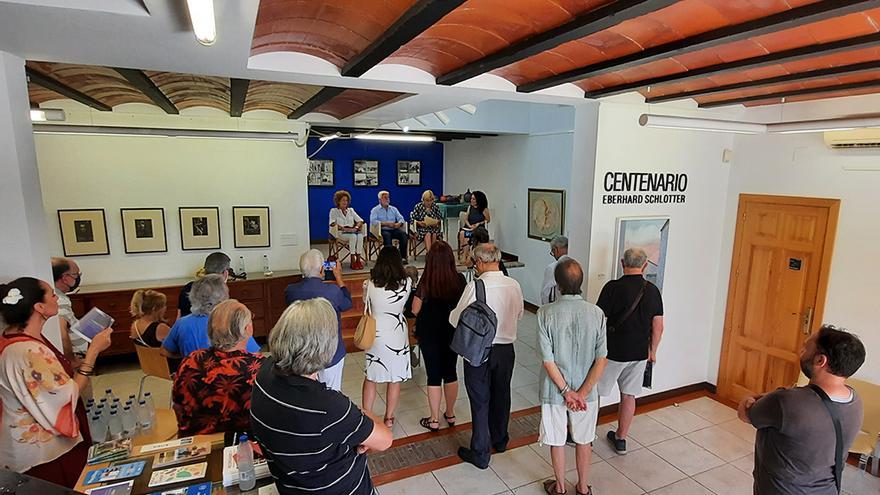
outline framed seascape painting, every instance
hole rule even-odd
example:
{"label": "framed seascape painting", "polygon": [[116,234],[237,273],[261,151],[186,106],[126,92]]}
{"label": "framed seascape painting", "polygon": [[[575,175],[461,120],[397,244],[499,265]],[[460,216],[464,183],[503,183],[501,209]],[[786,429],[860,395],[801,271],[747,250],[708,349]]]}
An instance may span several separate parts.
{"label": "framed seascape painting", "polygon": [[669,217],[638,217],[634,218],[618,218],[614,264],[615,279],[623,276],[623,269],[621,261],[626,250],[632,248],[642,248],[647,255],[647,266],[644,272],[644,277],[655,285],[662,291],[664,278],[670,220]]}
{"label": "framed seascape painting", "polygon": [[221,245],[219,213],[219,207],[179,207],[181,242],[181,249],[186,250],[220,249]]}
{"label": "framed seascape painting", "polygon": [[365,187],[378,186],[379,182],[378,170],[379,162],[376,160],[354,160],[353,165],[354,181],[354,185],[360,187]]}
{"label": "framed seascape painting", "polygon": [[167,252],[165,217],[163,208],[121,208],[124,246],[126,254]]}
{"label": "framed seascape painting", "polygon": [[421,186],[420,176],[421,166],[421,161],[399,160],[397,163],[397,186]]}
{"label": "framed seascape painting", "polygon": [[334,160],[322,160],[309,160],[308,186],[334,186],[334,177],[333,173],[334,167]]}
{"label": "framed seascape painting", "polygon": [[233,213],[234,237],[234,247],[239,248],[264,247],[270,247],[270,231],[269,206],[233,206]]}
{"label": "framed seascape painting", "polygon": [[108,255],[110,251],[104,209],[84,209],[74,210],[57,210],[64,256],[77,256]]}
{"label": "framed seascape painting", "polygon": [[528,225],[527,234],[529,238],[546,241],[552,240],[555,236],[560,235],[564,232],[565,190],[528,188]]}

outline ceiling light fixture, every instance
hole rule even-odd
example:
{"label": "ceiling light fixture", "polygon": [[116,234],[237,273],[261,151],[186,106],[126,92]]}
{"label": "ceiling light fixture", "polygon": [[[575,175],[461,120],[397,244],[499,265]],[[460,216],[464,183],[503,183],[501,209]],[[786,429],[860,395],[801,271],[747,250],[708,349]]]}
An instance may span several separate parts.
{"label": "ceiling light fixture", "polygon": [[85,135],[100,136],[135,137],[157,137],[190,138],[235,139],[271,141],[296,141],[302,137],[300,132],[277,132],[243,131],[195,129],[153,128],[72,125],[62,124],[33,124],[33,134]]}
{"label": "ceiling light fixture", "polygon": [[213,0],[187,0],[187,5],[194,33],[198,42],[209,47],[216,41],[216,31]]}
{"label": "ceiling light fixture", "polygon": [[842,118],[782,123],[768,124],[768,131],[772,133],[785,134],[807,133],[850,130],[858,128],[875,127],[880,127],[880,118],[876,117],[859,117],[855,118]]}
{"label": "ceiling light fixture", "polygon": [[436,111],[438,112],[434,112],[434,114],[440,121],[444,126],[449,124],[450,120],[450,119],[446,114],[445,112],[441,111]]}
{"label": "ceiling light fixture", "polygon": [[340,132],[336,132],[336,133],[329,135],[320,137],[319,140],[320,141],[324,142],[336,139],[341,137],[341,133]]}
{"label": "ceiling light fixture", "polygon": [[759,124],[743,122],[708,119],[659,115],[647,114],[642,114],[639,118],[639,124],[645,127],[714,132],[721,132],[743,134],[757,134],[766,132],[768,126],[764,124]]}
{"label": "ceiling light fixture", "polygon": [[475,105],[471,104],[463,104],[465,105],[460,105],[458,108],[472,115],[475,115],[477,108]]}
{"label": "ceiling light fixture", "polygon": [[59,121],[64,121],[66,117],[63,109],[47,109],[35,108],[30,110],[30,118],[32,122]]}
{"label": "ceiling light fixture", "polygon": [[358,139],[364,140],[387,141],[412,142],[432,142],[436,140],[435,136],[423,135],[414,135],[410,134],[406,135],[398,134],[356,134],[351,137]]}

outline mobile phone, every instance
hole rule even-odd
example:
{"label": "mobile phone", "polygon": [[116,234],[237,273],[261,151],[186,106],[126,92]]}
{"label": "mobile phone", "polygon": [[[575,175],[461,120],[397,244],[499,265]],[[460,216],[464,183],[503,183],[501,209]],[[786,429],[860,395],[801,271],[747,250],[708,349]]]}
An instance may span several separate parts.
{"label": "mobile phone", "polygon": [[473,234],[473,231],[471,230],[466,230],[465,228],[464,233],[464,237],[467,238],[471,238]]}
{"label": "mobile phone", "polygon": [[331,270],[336,267],[336,261],[324,261],[323,265],[325,270]]}

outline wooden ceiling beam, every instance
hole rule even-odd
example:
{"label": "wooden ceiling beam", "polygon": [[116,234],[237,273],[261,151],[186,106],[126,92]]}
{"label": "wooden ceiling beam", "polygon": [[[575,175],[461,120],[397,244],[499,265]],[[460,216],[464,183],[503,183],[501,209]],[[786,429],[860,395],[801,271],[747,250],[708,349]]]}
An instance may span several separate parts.
{"label": "wooden ceiling beam", "polygon": [[53,78],[27,67],[25,67],[26,74],[31,82],[65,97],[76,101],[100,111],[112,111],[111,107],[84,93],[70,87]]}
{"label": "wooden ceiling beam", "polygon": [[655,85],[696,79],[736,71],[741,71],[769,65],[791,62],[858,49],[880,45],[880,32],[826,43],[811,45],[725,63],[713,65],[695,69],[622,84],[587,92],[584,97],[591,98],[596,98],[620,94],[646,87]]}
{"label": "wooden ceiling beam", "polygon": [[230,78],[230,117],[241,117],[245,103],[250,82],[249,79]]}
{"label": "wooden ceiling beam", "polygon": [[345,90],[345,88],[329,87],[324,87],[317,93],[288,115],[288,119],[297,119],[311,112],[340,94]]}
{"label": "wooden ceiling beam", "polygon": [[117,68],[113,69],[126,79],[129,83],[146,96],[155,104],[161,108],[168,114],[179,114],[179,110],[143,71],[135,69]]}
{"label": "wooden ceiling beam", "polygon": [[628,20],[642,16],[669,6],[677,2],[677,0],[620,0],[579,15],[570,21],[548,31],[532,36],[485,57],[470,63],[461,68],[440,76],[437,80],[437,84],[452,85],[498,68],[506,66],[554,48],[562,44],[579,39],[609,28]]}
{"label": "wooden ceiling beam", "polygon": [[777,99],[794,96],[799,96],[860,89],[876,87],[880,88],[880,80],[870,80],[866,81],[843,84],[778,92],[774,93],[749,96],[709,102],[699,104],[699,108],[712,108],[758,101]]}
{"label": "wooden ceiling beam", "polygon": [[419,0],[409,9],[384,33],[363,51],[347,63],[341,70],[341,76],[356,77],[360,76],[379,63],[462,4],[466,0]]}
{"label": "wooden ceiling beam", "polygon": [[657,103],[664,102],[728,92],[738,90],[791,82],[803,82],[830,77],[880,70],[880,61],[869,61],[860,63],[795,73],[775,77],[717,86],[659,96],[646,98],[646,103]]}
{"label": "wooden ceiling beam", "polygon": [[717,46],[825,20],[880,6],[880,0],[839,0],[832,2],[818,2],[742,23],[713,30],[698,35],[667,43],[638,52],[564,72],[547,78],[521,85],[517,90],[523,92],[531,92],[608,73],[614,72],[660,60]]}

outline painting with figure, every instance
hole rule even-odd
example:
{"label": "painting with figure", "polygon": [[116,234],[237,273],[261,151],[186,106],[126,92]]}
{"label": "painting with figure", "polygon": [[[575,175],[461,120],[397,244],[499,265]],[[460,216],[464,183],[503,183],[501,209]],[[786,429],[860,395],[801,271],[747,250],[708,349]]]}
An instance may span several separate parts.
{"label": "painting with figure", "polygon": [[614,262],[615,266],[615,279],[623,275],[621,260],[626,249],[633,248],[641,248],[647,253],[647,266],[644,274],[645,278],[654,284],[662,291],[665,273],[666,254],[670,221],[668,217],[655,217],[651,218],[624,218],[618,219],[616,254]]}
{"label": "painting with figure", "polygon": [[92,224],[91,220],[74,220],[75,233],[76,241],[80,243],[89,242],[94,242],[94,236]]}
{"label": "painting with figure", "polygon": [[134,219],[135,227],[135,234],[136,238],[153,238],[153,230],[152,219],[147,218],[143,219]]}
{"label": "painting with figure", "polygon": [[243,225],[244,235],[261,235],[260,220],[261,220],[259,216],[243,216]]}
{"label": "painting with figure", "polygon": [[192,217],[192,236],[208,236],[208,217]]}

